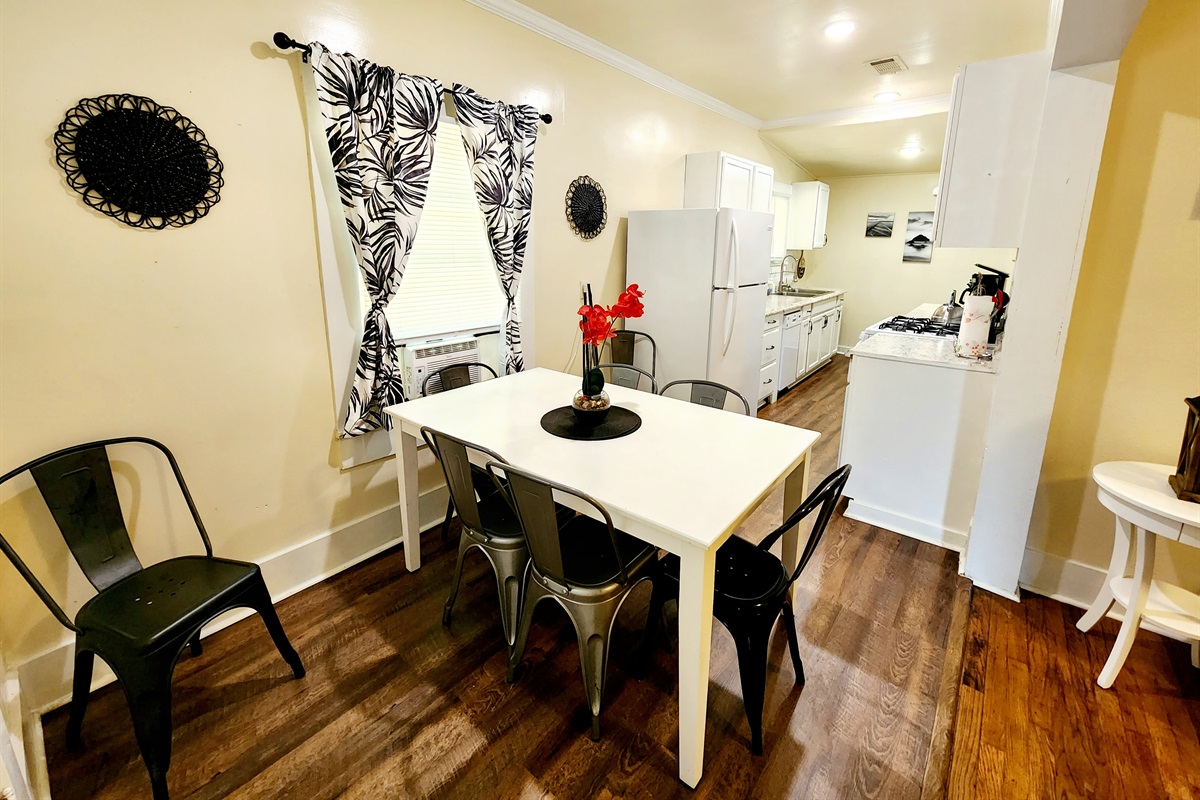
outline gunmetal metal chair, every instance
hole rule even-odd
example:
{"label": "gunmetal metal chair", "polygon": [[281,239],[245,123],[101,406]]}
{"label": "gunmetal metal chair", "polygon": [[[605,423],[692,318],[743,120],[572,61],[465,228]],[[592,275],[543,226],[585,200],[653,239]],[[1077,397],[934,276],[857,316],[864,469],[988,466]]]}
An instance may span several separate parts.
{"label": "gunmetal metal chair", "polygon": [[665,396],[672,387],[681,386],[690,386],[689,402],[723,410],[726,404],[727,399],[730,395],[740,402],[747,416],[751,415],[750,405],[744,396],[735,390],[722,384],[710,381],[698,380],[679,380],[668,383],[661,389],[660,394]]}
{"label": "gunmetal metal chair", "polygon": [[[809,562],[825,531],[851,471],[850,465],[845,465],[826,478],[785,522],[756,546],[735,536],[720,547],[716,555],[713,615],[724,625],[733,638],[736,646],[745,710],[752,734],[751,749],[756,756],[762,753],[762,718],[770,636],[777,621],[782,615],[795,674],[795,685],[802,685],[805,680],[789,589]],[[770,552],[770,546],[815,510],[819,512],[795,570],[790,574],[781,560]],[[678,598],[680,565],[678,556],[669,555],[662,561],[663,579],[655,584],[650,615],[651,634],[657,630],[664,602]],[[647,635],[646,642],[652,641],[654,635]]]}
{"label": "gunmetal metal chair", "polygon": [[656,369],[657,347],[653,338],[648,334],[636,330],[624,329],[615,332],[609,343],[610,349],[610,358],[613,363],[635,365],[635,346],[639,339],[647,341],[650,346],[650,367],[649,372],[652,376],[656,376]]}
{"label": "gunmetal metal chair", "polygon": [[[460,588],[464,557],[471,548],[478,547],[487,558],[495,573],[500,602],[502,625],[506,643],[511,647],[515,639],[529,557],[529,553],[519,520],[506,497],[498,491],[485,470],[470,463],[470,451],[502,464],[507,463],[499,454],[451,435],[426,427],[421,430],[422,435],[441,465],[462,525],[451,589],[443,610],[443,625],[450,625],[454,605]],[[480,474],[486,486],[479,486]]]}
{"label": "gunmetal metal chair", "polygon": [[653,375],[645,370],[632,365],[626,364],[603,363],[596,366],[597,369],[608,370],[610,374],[607,382],[635,390],[642,390],[642,378],[648,379],[650,386],[650,393],[657,394],[658,390],[657,382]]}
{"label": "gunmetal metal chair", "polygon": [[[76,562],[98,592],[71,620],[1,535],[0,548],[55,617],[76,635],[72,700],[67,726],[68,747],[82,748],[81,728],[88,702],[95,655],[99,656],[112,668],[125,693],[131,713],[136,739],[149,773],[154,800],[169,800],[167,777],[172,747],[171,678],[176,662],[189,643],[194,657],[201,654],[199,635],[203,625],[229,609],[248,606],[259,614],[274,642],[296,678],[304,678],[305,668],[283,631],[258,565],[213,557],[212,545],[173,454],[162,443],[143,437],[121,437],[69,447],[34,460],[0,477],[0,485],[28,472],[42,496]],[[106,446],[137,442],[154,447],[166,457],[203,542],[205,556],[182,556],[144,567],[136,556],[124,521]]]}
{"label": "gunmetal metal chair", "polygon": [[[592,717],[591,739],[600,739],[600,714],[611,631],[621,605],[641,581],[656,578],[659,567],[656,548],[615,528],[607,511],[597,501],[578,491],[513,466],[492,461],[487,464],[488,471],[513,503],[530,550],[531,562],[516,641],[510,652],[507,679],[513,683],[529,637],[534,609],[542,600],[552,599],[564,608],[576,631],[586,693]],[[555,491],[573,496],[593,507],[604,521],[581,514],[566,516],[556,512]]]}
{"label": "gunmetal metal chair", "polygon": [[[490,366],[481,362],[465,362],[444,367],[429,374],[422,383],[421,396],[429,396],[431,388],[434,394],[459,388],[474,383],[471,368],[476,368],[475,375],[480,375],[478,368],[484,369],[494,378],[498,377],[496,371]],[[481,490],[482,495],[490,494],[493,490],[489,480],[481,468],[476,468],[475,475],[476,490]],[[443,542],[447,539],[451,519],[454,513],[453,493],[451,493],[440,535]],[[436,384],[431,386],[436,378]]]}

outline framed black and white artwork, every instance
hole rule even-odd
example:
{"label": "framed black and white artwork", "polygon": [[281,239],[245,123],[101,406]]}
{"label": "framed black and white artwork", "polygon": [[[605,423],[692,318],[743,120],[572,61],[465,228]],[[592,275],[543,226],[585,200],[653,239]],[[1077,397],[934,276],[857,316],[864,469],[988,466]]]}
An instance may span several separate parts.
{"label": "framed black and white artwork", "polygon": [[910,212],[907,216],[907,224],[903,254],[903,262],[930,262],[933,248],[932,238],[933,234],[933,211]]}
{"label": "framed black and white artwork", "polygon": [[895,217],[895,212],[868,212],[865,232],[865,236],[869,238],[882,237],[884,238],[892,236]]}

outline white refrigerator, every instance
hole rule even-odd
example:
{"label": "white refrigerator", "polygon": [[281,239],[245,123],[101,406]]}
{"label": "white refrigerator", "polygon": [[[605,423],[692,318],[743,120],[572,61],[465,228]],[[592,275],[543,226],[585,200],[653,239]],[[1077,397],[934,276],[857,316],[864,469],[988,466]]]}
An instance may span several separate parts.
{"label": "white refrigerator", "polygon": [[[763,212],[724,208],[638,211],[629,211],[628,232],[627,283],[637,283],[644,292],[645,316],[627,321],[627,328],[650,334],[657,344],[656,378],[660,388],[671,381],[685,379],[707,379],[735,388],[753,408],[757,401],[768,281],[773,215]],[[636,363],[645,367],[645,352],[640,350]]]}

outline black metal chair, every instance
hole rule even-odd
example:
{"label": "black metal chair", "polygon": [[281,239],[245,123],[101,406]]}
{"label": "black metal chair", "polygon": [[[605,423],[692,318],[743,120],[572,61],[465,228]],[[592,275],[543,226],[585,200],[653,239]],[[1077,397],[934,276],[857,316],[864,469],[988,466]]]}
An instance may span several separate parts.
{"label": "black metal chair", "polygon": [[731,396],[740,402],[747,416],[751,415],[750,405],[745,397],[735,390],[722,384],[710,381],[698,379],[694,380],[679,380],[668,383],[661,389],[660,394],[665,396],[671,388],[679,386],[689,387],[689,402],[722,410],[726,407],[727,398]]}
{"label": "black metal chair", "polygon": [[[39,458],[0,476],[0,485],[29,472],[77,563],[98,592],[71,620],[1,535],[0,548],[59,622],[76,633],[72,702],[67,725],[68,747],[82,748],[81,726],[88,702],[95,655],[99,656],[112,668],[125,693],[131,713],[136,739],[148,770],[155,800],[168,800],[167,774],[172,750],[171,676],[183,649],[190,644],[194,656],[201,653],[199,635],[203,625],[231,608],[247,607],[256,611],[297,679],[305,676],[303,664],[285,635],[257,564],[214,558],[210,540],[173,454],[162,443],[143,437],[122,437],[73,446]],[[106,446],[138,442],[158,449],[167,459],[202,540],[206,555],[178,557],[144,567],[136,556],[124,521]]]}
{"label": "black metal chair", "polygon": [[612,384],[636,390],[642,390],[643,377],[650,382],[650,393],[658,394],[658,386],[655,377],[647,371],[633,365],[625,364],[604,363],[596,365],[596,369],[609,370],[607,381]]}
{"label": "black metal chair", "polygon": [[[497,372],[490,366],[481,362],[468,362],[447,366],[430,373],[422,383],[421,396],[428,396],[431,390],[435,394],[469,385],[475,382],[471,369],[475,368],[475,376],[480,375],[478,367],[484,369],[494,378],[498,377]],[[474,479],[477,490],[482,490],[481,494],[489,494],[493,489],[489,480],[481,468],[476,468]],[[451,519],[454,513],[453,493],[448,500],[446,513],[440,535],[443,542],[447,539]],[[436,378],[436,383],[430,387]]]}
{"label": "black metal chair", "polygon": [[[642,580],[657,578],[659,567],[656,548],[614,528],[609,514],[597,501],[578,491],[513,466],[492,461],[486,467],[514,505],[529,547],[531,562],[516,641],[510,652],[507,679],[513,683],[529,637],[534,609],[541,600],[552,599],[565,609],[576,631],[586,693],[592,717],[591,739],[600,739],[600,713],[612,626],[623,602]],[[555,510],[554,491],[571,495],[596,509],[603,521],[581,514],[566,517]],[[506,483],[499,482],[501,471]]]}
{"label": "black metal chair", "polygon": [[[796,686],[805,682],[789,589],[810,560],[825,531],[851,471],[851,466],[845,465],[826,478],[788,519],[756,546],[735,535],[719,548],[716,558],[713,614],[728,630],[735,642],[741,679],[744,705],[752,736],[751,749],[755,755],[762,754],[762,711],[764,703],[769,641],[776,622],[782,615],[795,673]],[[768,550],[787,531],[797,525],[814,510],[819,511],[796,568],[790,575],[781,560]],[[656,582],[651,601],[649,643],[653,640],[665,601],[678,598],[680,564],[678,556],[669,555],[662,561],[663,579]]]}
{"label": "black metal chair", "polygon": [[640,331],[624,329],[616,331],[609,343],[611,363],[635,365],[636,345],[639,339],[649,342],[650,347],[650,367],[649,372],[652,376],[656,376],[657,345],[650,335]]}

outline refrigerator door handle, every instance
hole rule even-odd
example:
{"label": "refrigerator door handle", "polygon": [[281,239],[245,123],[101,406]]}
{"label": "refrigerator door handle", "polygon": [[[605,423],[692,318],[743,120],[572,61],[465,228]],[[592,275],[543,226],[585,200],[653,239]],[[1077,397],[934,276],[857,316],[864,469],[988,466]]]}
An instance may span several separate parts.
{"label": "refrigerator door handle", "polygon": [[737,307],[738,304],[737,299],[738,290],[736,288],[729,290],[728,306],[726,311],[724,341],[723,345],[722,356],[726,355],[732,340],[735,327]]}
{"label": "refrigerator door handle", "polygon": [[740,259],[740,244],[736,217],[730,216],[731,225],[730,252],[730,279],[728,288],[735,289],[740,285],[739,275]]}

